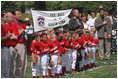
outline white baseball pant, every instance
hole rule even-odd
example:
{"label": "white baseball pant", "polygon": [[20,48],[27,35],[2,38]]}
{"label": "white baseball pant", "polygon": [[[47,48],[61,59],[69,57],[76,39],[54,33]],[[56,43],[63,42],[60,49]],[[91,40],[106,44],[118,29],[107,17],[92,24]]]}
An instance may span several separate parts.
{"label": "white baseball pant", "polygon": [[85,64],[85,49],[81,49],[81,53],[82,59],[80,62],[80,68],[84,66]]}
{"label": "white baseball pant", "polygon": [[55,55],[51,55],[51,61],[53,62],[52,73],[53,77],[57,72],[57,68],[58,60],[58,54],[53,54]]}
{"label": "white baseball pant", "polygon": [[41,60],[42,72],[42,76],[47,76],[48,74],[48,69],[49,59],[49,55],[47,54],[42,54],[41,56]]}
{"label": "white baseball pant", "polygon": [[72,49],[72,60],[71,58],[72,62],[72,69],[75,69],[76,62],[77,56],[77,50],[76,49]]}
{"label": "white baseball pant", "polygon": [[38,60],[37,64],[32,63],[34,62],[31,63],[32,71],[32,76],[40,76],[39,73],[39,71],[41,63],[41,56],[38,56]]}
{"label": "white baseball pant", "polygon": [[95,56],[96,50],[96,46],[92,46],[92,49],[91,47],[93,58],[92,56],[91,62],[94,63],[95,61]]}
{"label": "white baseball pant", "polygon": [[63,63],[66,63],[66,70],[67,72],[70,71],[71,64],[72,58],[72,50],[68,50],[70,51],[66,51],[65,55],[66,53],[66,62]]}

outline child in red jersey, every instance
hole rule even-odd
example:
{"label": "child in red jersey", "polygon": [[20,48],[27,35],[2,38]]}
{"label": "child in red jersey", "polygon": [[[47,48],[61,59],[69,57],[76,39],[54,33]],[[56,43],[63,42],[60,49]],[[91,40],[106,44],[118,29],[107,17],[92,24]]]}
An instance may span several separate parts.
{"label": "child in red jersey", "polygon": [[87,31],[86,34],[88,36],[86,36],[88,39],[88,43],[86,47],[87,56],[87,60],[86,65],[87,63],[86,67],[89,68],[93,67],[91,65],[91,58],[92,52],[91,54],[92,50],[91,48],[92,46],[91,45],[94,38],[93,37],[90,32],[91,31]]}
{"label": "child in red jersey", "polygon": [[40,41],[39,34],[34,34],[33,37],[34,40],[32,41],[30,51],[31,49],[32,55],[32,61],[31,65],[32,69],[32,74],[33,78],[39,78],[39,72],[41,61],[40,63],[41,57],[41,53],[39,47],[40,49]]}
{"label": "child in red jersey", "polygon": [[[91,64],[92,67],[96,67],[95,62],[95,57],[96,51],[96,47],[99,41],[99,40],[94,38],[91,45],[91,54],[92,52]],[[93,32],[91,32],[91,36],[93,36]]]}
{"label": "child in red jersey", "polygon": [[[64,35],[63,40],[64,44],[63,45],[66,49],[65,55],[64,53],[62,56],[63,61],[64,60],[62,65],[64,65],[65,63],[66,69],[66,74],[69,74],[70,73],[70,69],[71,63],[72,53],[71,48],[72,50],[71,41],[71,37],[69,31],[64,31]],[[63,69],[62,68],[62,70],[63,70]]]}
{"label": "child in red jersey", "polygon": [[[64,63],[64,59],[61,58],[64,57],[66,51],[63,45],[64,44],[63,39],[63,31],[56,31],[56,34],[57,38],[56,36],[57,42],[57,44],[59,49],[59,53],[60,55],[59,56],[57,68],[57,77],[60,78],[61,78],[61,74],[63,73],[63,75],[66,71],[66,67],[65,69],[64,65],[65,67]],[[62,62],[63,64],[63,69],[62,66]]]}
{"label": "child in red jersey", "polygon": [[41,44],[40,49],[42,54],[41,55],[41,64],[43,73],[42,71],[42,77],[44,78],[48,78],[48,70],[49,56],[49,51],[50,53],[49,44],[47,41],[47,34],[45,33],[43,33],[40,35],[41,39],[41,43],[40,46]]}
{"label": "child in red jersey", "polygon": [[58,43],[56,39],[56,35],[54,33],[51,37],[50,35],[51,41],[49,43],[50,52],[51,58],[52,64],[53,62],[52,71],[52,77],[55,78],[57,73],[57,69],[58,59],[59,56],[58,55],[59,51],[58,47]]}
{"label": "child in red jersey", "polygon": [[86,53],[85,50],[85,46],[87,43],[87,42],[84,37],[84,33],[83,30],[80,30],[79,32],[79,36],[78,40],[80,45],[81,45],[80,51],[81,55],[80,68],[79,70],[82,71],[84,70],[85,62],[85,57]]}
{"label": "child in red jersey", "polygon": [[79,35],[77,33],[73,32],[71,32],[72,34],[72,44],[71,42],[72,46],[72,60],[71,58],[72,62],[72,72],[75,72],[75,69],[77,57],[77,51],[80,47],[80,45],[78,41],[78,39]]}

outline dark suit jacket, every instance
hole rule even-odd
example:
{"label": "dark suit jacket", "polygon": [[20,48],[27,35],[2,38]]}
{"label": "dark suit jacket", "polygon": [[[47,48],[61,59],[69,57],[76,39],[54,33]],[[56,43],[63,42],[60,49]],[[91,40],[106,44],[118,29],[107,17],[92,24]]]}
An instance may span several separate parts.
{"label": "dark suit jacket", "polygon": [[79,23],[81,23],[81,26],[78,24],[76,19],[72,18],[71,18],[68,25],[68,29],[74,31],[77,29],[83,29],[84,27],[83,28],[83,24],[81,20],[82,19],[78,19]]}
{"label": "dark suit jacket", "polygon": [[[105,33],[106,31],[106,35],[111,34],[112,30],[112,26],[110,20],[106,15],[103,20],[101,17],[98,17],[95,21],[95,26],[98,32],[98,38],[104,38],[105,37]],[[103,24],[104,20],[105,21],[109,22],[107,24]]]}

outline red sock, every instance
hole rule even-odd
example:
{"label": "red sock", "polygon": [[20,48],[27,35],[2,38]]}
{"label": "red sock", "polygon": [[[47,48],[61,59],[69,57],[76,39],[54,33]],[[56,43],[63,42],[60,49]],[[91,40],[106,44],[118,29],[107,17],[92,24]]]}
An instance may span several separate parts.
{"label": "red sock", "polygon": [[36,77],[39,78],[39,76]]}
{"label": "red sock", "polygon": [[37,78],[37,76],[33,76],[33,78]]}
{"label": "red sock", "polygon": [[46,78],[48,78],[48,76],[43,77]]}
{"label": "red sock", "polygon": [[42,76],[42,78],[45,78],[45,76]]}
{"label": "red sock", "polygon": [[62,67],[62,73],[64,74],[66,71],[66,67]]}
{"label": "red sock", "polygon": [[75,72],[75,69],[72,69],[72,72]]}
{"label": "red sock", "polygon": [[52,75],[52,70],[50,69],[48,69],[48,74],[50,78]]}

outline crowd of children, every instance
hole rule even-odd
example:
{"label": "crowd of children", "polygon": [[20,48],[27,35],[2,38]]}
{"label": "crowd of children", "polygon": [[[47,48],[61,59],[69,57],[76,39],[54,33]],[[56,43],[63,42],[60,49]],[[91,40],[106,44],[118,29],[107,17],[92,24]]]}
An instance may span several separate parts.
{"label": "crowd of children", "polygon": [[59,30],[57,31],[53,29],[48,29],[47,31],[43,32],[36,33],[32,35],[33,39],[33,40],[30,47],[32,54],[32,65],[31,63],[32,70],[32,74],[33,78],[37,78],[41,77],[41,73],[39,76],[39,71],[40,73],[42,69],[42,78],[49,78],[47,77],[54,78],[59,78],[65,75],[82,71],[86,70],[90,68],[96,67],[95,62],[96,45],[97,45],[99,41],[93,37],[93,32],[91,31],[84,31],[83,29],[79,29],[75,31],[67,31],[69,30],[59,31]]}

